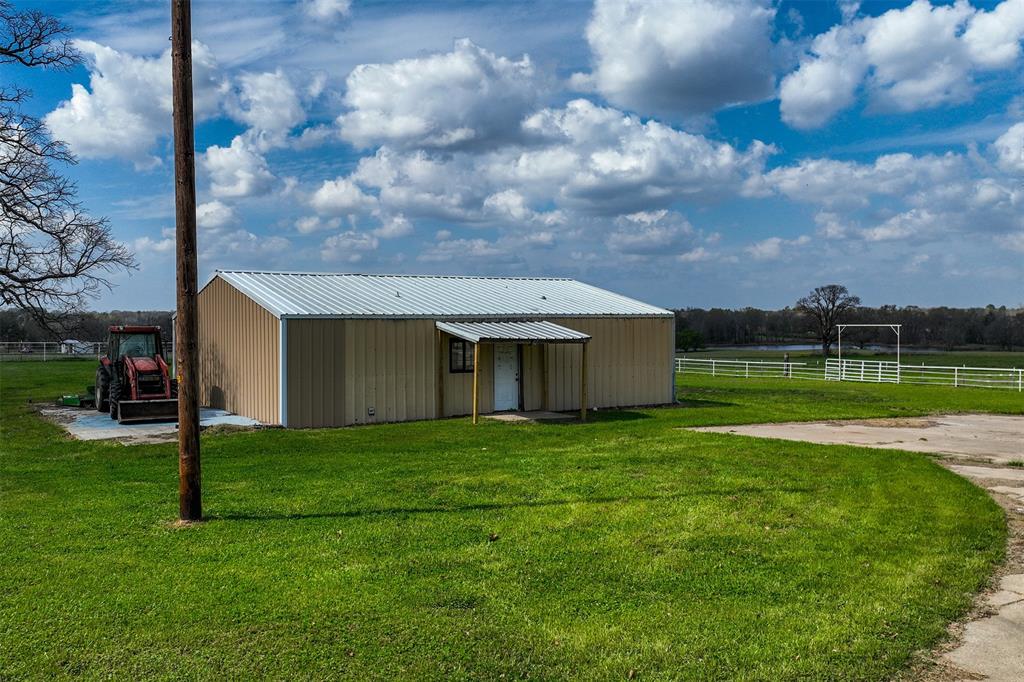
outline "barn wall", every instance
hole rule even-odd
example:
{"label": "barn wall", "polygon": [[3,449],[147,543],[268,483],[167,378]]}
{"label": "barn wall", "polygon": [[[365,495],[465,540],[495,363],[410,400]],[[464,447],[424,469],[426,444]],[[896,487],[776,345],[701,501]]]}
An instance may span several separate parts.
{"label": "barn wall", "polygon": [[[592,335],[588,351],[588,407],[618,407],[640,405],[664,404],[672,401],[672,368],[674,349],[672,318],[553,318],[549,321]],[[549,377],[549,408],[555,410],[580,409],[580,355],[582,351],[580,345],[548,345],[545,351],[548,355]]]}
{"label": "barn wall", "polygon": [[[291,319],[287,321],[288,427],[309,428],[436,418],[438,362],[443,389],[443,416],[469,415],[472,411],[472,374],[449,372],[448,334],[438,334],[432,320],[365,320]],[[592,407],[613,407],[670,403],[671,399],[672,322],[671,318],[559,318],[550,321],[590,334],[588,403]],[[525,410],[541,409],[545,403],[542,391],[545,361],[548,367],[548,410],[573,410],[579,408],[579,363],[581,347],[575,344],[523,345],[521,372]],[[486,413],[493,411],[493,345],[479,345],[479,412]]]}
{"label": "barn wall", "polygon": [[544,408],[542,391],[543,383],[543,362],[546,345],[523,345],[522,350],[521,379],[523,383],[523,405],[525,410],[539,410]]}
{"label": "barn wall", "polygon": [[[549,321],[592,335],[588,351],[588,402],[590,407],[615,407],[669,403],[672,399],[674,341],[673,320],[668,318],[552,318]],[[580,364],[581,345],[575,344],[522,345],[521,380],[523,384],[524,410],[535,410],[544,408],[543,379],[545,356],[548,364],[548,410],[579,410]],[[448,372],[447,334],[444,334],[444,392],[445,416],[467,415],[472,411],[472,374],[452,374]],[[493,345],[484,343],[480,347],[479,407],[481,414],[493,411]]]}
{"label": "barn wall", "polygon": [[223,280],[216,278],[200,292],[198,297],[199,321],[199,358],[200,404],[220,408],[270,424],[280,424],[279,406],[278,367],[279,322],[273,315]]}
{"label": "barn wall", "polygon": [[288,426],[302,428],[403,421],[436,417],[435,379],[437,355],[434,321],[428,320],[369,320],[291,319],[287,321],[288,389]]}
{"label": "barn wall", "polygon": [[[442,332],[442,360],[444,389],[444,416],[459,416],[472,414],[472,395],[473,373],[450,373],[449,340],[451,336]],[[489,344],[479,344],[476,361],[479,365],[478,388],[478,412],[483,413],[493,412],[493,347]]]}

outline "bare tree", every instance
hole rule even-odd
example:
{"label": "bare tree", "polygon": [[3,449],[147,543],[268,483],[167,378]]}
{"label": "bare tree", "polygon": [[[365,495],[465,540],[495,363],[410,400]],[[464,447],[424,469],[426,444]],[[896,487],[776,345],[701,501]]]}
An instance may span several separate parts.
{"label": "bare tree", "polygon": [[[55,334],[61,330],[63,320],[80,309],[103,288],[110,288],[108,277],[113,271],[135,267],[134,257],[126,247],[113,239],[107,219],[91,217],[76,199],[77,185],[58,174],[54,167],[77,163],[65,144],[52,139],[42,122],[20,111],[31,92],[17,86],[0,89],[0,285],[0,306],[13,306],[29,313],[37,322]],[[7,0],[0,0],[0,63],[30,68],[67,69],[81,60],[68,38],[69,28],[56,19],[36,10],[16,11]]]}
{"label": "bare tree", "polygon": [[861,305],[859,297],[850,295],[848,290],[844,285],[830,284],[815,288],[807,295],[796,302],[795,309],[811,319],[816,326],[819,340],[822,346],[823,355],[827,357],[830,352],[830,348],[836,337],[836,327],[842,320],[846,314]]}

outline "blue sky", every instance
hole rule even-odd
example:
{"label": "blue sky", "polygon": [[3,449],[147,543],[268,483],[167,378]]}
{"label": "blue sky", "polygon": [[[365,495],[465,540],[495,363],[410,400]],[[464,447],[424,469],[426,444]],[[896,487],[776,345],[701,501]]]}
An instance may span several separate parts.
{"label": "blue sky", "polygon": [[[508,3],[311,1],[193,2],[201,279],[217,268],[331,271],[571,276],[666,306],[783,307],[817,284],[843,282],[870,305],[1024,305],[1024,0],[987,3],[717,2],[708,1]],[[65,74],[4,67],[4,79],[33,88],[31,108],[80,158],[71,173],[89,210],[109,217],[116,237],[135,247],[140,268],[115,278],[116,287],[96,302],[97,309],[171,308],[173,301],[173,210],[167,2],[49,2],[36,4],[70,24],[86,63]]]}

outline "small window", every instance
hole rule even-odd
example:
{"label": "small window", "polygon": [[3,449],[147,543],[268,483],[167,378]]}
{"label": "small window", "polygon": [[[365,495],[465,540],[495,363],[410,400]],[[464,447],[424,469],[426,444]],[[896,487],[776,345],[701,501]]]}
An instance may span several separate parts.
{"label": "small window", "polygon": [[472,372],[474,369],[474,355],[475,345],[470,342],[459,339],[450,339],[449,348],[449,364],[451,373],[461,373]]}

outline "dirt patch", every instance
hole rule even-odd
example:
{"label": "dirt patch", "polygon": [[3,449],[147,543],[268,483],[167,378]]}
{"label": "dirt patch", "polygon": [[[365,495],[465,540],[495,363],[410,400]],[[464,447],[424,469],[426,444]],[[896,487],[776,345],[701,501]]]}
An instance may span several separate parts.
{"label": "dirt patch", "polygon": [[939,422],[932,419],[924,418],[875,418],[873,419],[849,420],[832,420],[824,422],[833,425],[843,427],[852,425],[857,426],[863,426],[881,428],[931,428],[939,425]]}

